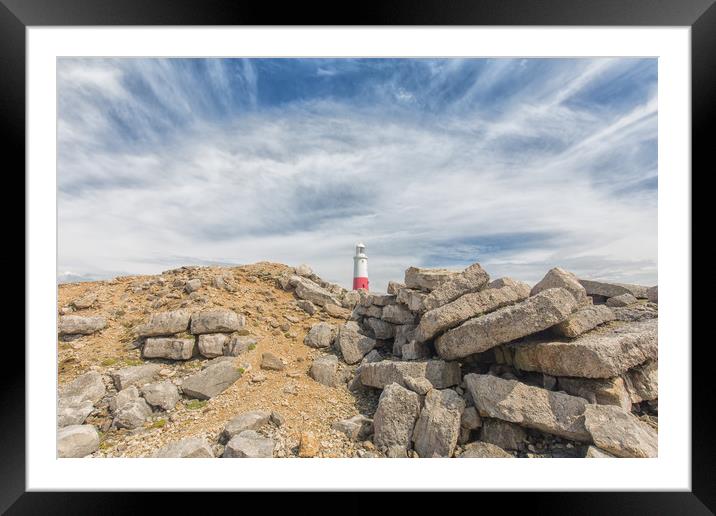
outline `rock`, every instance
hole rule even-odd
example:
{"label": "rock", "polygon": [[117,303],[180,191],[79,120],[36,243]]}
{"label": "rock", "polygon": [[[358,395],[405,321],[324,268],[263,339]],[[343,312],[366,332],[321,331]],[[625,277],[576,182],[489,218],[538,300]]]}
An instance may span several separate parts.
{"label": "rock", "polygon": [[420,457],[451,457],[456,446],[460,428],[461,415],[465,407],[465,401],[454,391],[449,389],[443,390],[433,389],[426,394],[424,406],[414,428],[413,435],[414,447]]}
{"label": "rock", "polygon": [[155,458],[213,458],[214,454],[210,445],[204,438],[191,437],[175,441],[166,445],[158,450],[153,456]]}
{"label": "rock", "polygon": [[147,338],[144,344],[142,353],[145,358],[161,358],[175,360],[187,360],[192,357],[194,348],[194,339],[183,339],[167,337]]}
{"label": "rock", "polygon": [[97,292],[88,292],[82,296],[72,301],[71,305],[78,310],[90,308],[97,300]]}
{"label": "rock", "polygon": [[619,457],[657,457],[658,439],[656,431],[648,425],[644,423],[630,413],[618,407],[609,405],[587,405],[584,415],[584,424],[596,446],[607,452]]}
{"label": "rock", "polygon": [[57,433],[57,454],[59,458],[75,458],[84,457],[93,453],[99,449],[99,434],[93,425],[70,425],[59,429]]}
{"label": "rock", "polygon": [[310,315],[316,314],[317,310],[317,309],[315,305],[309,301],[303,300],[298,300],[296,303],[299,308],[300,308]]}
{"label": "rock", "polygon": [[523,428],[516,424],[499,419],[489,418],[482,419],[482,428],[480,434],[480,440],[497,446],[502,449],[511,450],[519,450],[523,448],[527,439],[527,434]]}
{"label": "rock", "polygon": [[135,429],[142,426],[148,417],[152,414],[152,410],[145,400],[139,396],[139,392],[136,386],[130,386],[117,394],[110,402],[110,408],[114,415],[114,425],[119,428]]}
{"label": "rock", "polygon": [[397,304],[393,305],[388,305],[383,308],[382,315],[383,320],[390,323],[401,325],[410,324],[415,324],[416,315],[403,305]]}
{"label": "rock", "polygon": [[226,445],[223,455],[224,458],[271,458],[273,455],[275,444],[273,440],[262,436],[253,430],[245,430],[231,439]]}
{"label": "rock", "polygon": [[228,342],[225,346],[224,351],[225,356],[236,357],[248,351],[257,345],[257,339],[250,336],[243,336],[236,333],[231,335]]}
{"label": "rock", "polygon": [[298,456],[304,458],[308,458],[315,457],[320,452],[320,442],[313,432],[307,431],[303,431],[300,435],[299,449]]}
{"label": "rock", "polygon": [[157,379],[161,367],[156,364],[145,364],[143,365],[126,367],[113,372],[111,376],[117,391],[123,390],[133,385],[138,387],[151,382]]}
{"label": "rock", "polygon": [[268,352],[262,354],[262,359],[260,367],[263,369],[278,371],[281,371],[285,369],[285,365],[281,359],[273,354]]}
{"label": "rock", "polygon": [[427,344],[412,340],[404,345],[401,350],[401,355],[404,360],[419,360],[429,358],[432,354],[430,349]]}
{"label": "rock", "polygon": [[423,377],[418,377],[406,376],[403,380],[404,386],[408,389],[422,396],[426,395],[430,391],[434,388],[430,381]]}
{"label": "rock", "polygon": [[191,334],[219,333],[229,333],[242,329],[245,323],[245,319],[243,315],[239,315],[234,311],[226,309],[209,309],[194,313],[191,317]]}
{"label": "rock", "polygon": [[586,451],[585,458],[614,458],[614,456],[595,446],[590,445]]}
{"label": "rock", "polygon": [[359,333],[356,325],[346,324],[340,328],[335,342],[342,355],[345,362],[349,364],[353,364],[358,362],[370,351],[377,345],[375,339],[364,336]]}
{"label": "rock", "polygon": [[73,425],[82,425],[90,414],[94,409],[93,403],[88,400],[84,400],[79,397],[67,397],[59,399],[58,406],[58,427],[63,427]]}
{"label": "rock", "polygon": [[295,293],[300,298],[311,302],[314,304],[322,307],[329,303],[339,305],[340,301],[335,296],[312,281],[308,279],[298,276],[291,277],[291,282],[295,287]]}
{"label": "rock", "polygon": [[348,309],[352,309],[357,306],[360,300],[360,295],[358,291],[348,291],[343,294],[342,300],[341,298],[341,303],[343,307]]}
{"label": "rock", "polygon": [[273,411],[272,411],[270,415],[270,422],[277,427],[282,427],[285,423],[285,417],[280,414],[280,413]]}
{"label": "rock", "polygon": [[295,273],[300,276],[308,278],[312,276],[313,274],[311,267],[306,264],[302,264],[295,268]]}
{"label": "rock", "polygon": [[105,328],[107,325],[106,318],[97,316],[88,317],[73,315],[64,315],[59,318],[58,329],[58,334],[62,336],[67,335],[89,335],[97,332]]}
{"label": "rock", "polygon": [[611,283],[591,280],[579,279],[580,284],[585,288],[587,295],[592,296],[600,296],[608,298],[618,296],[626,293],[630,293],[637,298],[647,298],[647,287],[635,285],[616,283]]}
{"label": "rock", "polygon": [[319,322],[311,327],[311,328],[304,339],[304,343],[309,346],[315,348],[327,348],[331,346],[336,337],[337,332],[337,328],[334,326],[325,322]]}
{"label": "rock", "polygon": [[619,377],[604,379],[574,378],[559,378],[558,383],[559,389],[571,395],[582,397],[592,404],[609,405],[616,405],[628,411],[631,410],[631,397],[623,379]]}
{"label": "rock", "polygon": [[652,319],[644,322],[628,323],[588,333],[569,342],[555,341],[539,342],[527,342],[514,346],[514,363],[517,368],[524,371],[535,371],[557,376],[569,376],[587,378],[608,378],[620,375],[630,368],[657,357],[657,319]]}
{"label": "rock", "polygon": [[374,318],[366,318],[365,323],[371,330],[375,336],[376,339],[385,340],[393,338],[395,335],[395,330],[396,326],[380,319]]}
{"label": "rock", "polygon": [[654,287],[650,287],[647,291],[647,298],[650,302],[654,303],[658,303],[658,286],[652,286]]}
{"label": "rock", "polygon": [[456,359],[487,350],[493,347],[546,329],[565,320],[577,307],[577,302],[568,290],[560,288],[545,290],[521,302],[470,320],[438,337],[435,342],[436,351],[441,358]]}
{"label": "rock", "polygon": [[181,386],[184,394],[190,398],[203,399],[209,399],[217,395],[225,390],[240,378],[242,373],[237,369],[231,361],[222,360],[208,366],[204,369],[185,379]]}
{"label": "rock", "polygon": [[331,387],[337,387],[338,358],[334,355],[325,355],[314,360],[309,371],[309,375],[316,381],[324,385]]}
{"label": "rock", "polygon": [[78,398],[82,401],[90,401],[92,405],[103,398],[106,393],[106,389],[100,373],[94,371],[90,371],[79,376],[72,381],[65,384],[60,388],[60,397],[73,397]]}
{"label": "rock", "polygon": [[489,276],[479,263],[475,263],[459,273],[455,274],[432,290],[429,295],[424,298],[421,311],[427,311],[435,309],[453,301],[457,299],[462,295],[482,290],[489,283]]}
{"label": "rock", "polygon": [[427,269],[414,267],[410,267],[405,272],[405,286],[410,289],[422,290],[430,292],[459,273],[445,269]]}
{"label": "rock", "polygon": [[650,319],[654,319],[658,317],[658,305],[650,303],[644,304],[638,303],[623,307],[619,307],[611,308],[617,321],[634,322],[645,321]]}
{"label": "rock", "polygon": [[365,301],[369,307],[371,305],[382,307],[388,306],[396,303],[396,296],[384,293],[374,292],[370,292],[366,298]]}
{"label": "rock", "polygon": [[524,284],[524,282],[508,277],[504,277],[493,280],[488,284],[487,288],[502,288],[506,286],[516,286]]}
{"label": "rock", "polygon": [[548,272],[541,281],[536,284],[532,289],[530,295],[533,296],[545,290],[552,288],[563,288],[567,290],[572,294],[579,305],[585,305],[589,303],[586,290],[580,283],[577,277],[573,274],[559,267],[555,267]]}
{"label": "rock", "polygon": [[406,287],[403,283],[401,283],[393,281],[389,281],[387,288],[387,293],[390,295],[397,295],[400,290]]}
{"label": "rock", "polygon": [[526,299],[529,295],[529,286],[521,281],[513,285],[508,285],[498,288],[492,288],[464,295],[449,303],[426,312],[422,315],[415,334],[415,339],[421,342],[428,341],[437,335],[455,327],[470,319]]}
{"label": "rock", "polygon": [[477,410],[474,406],[470,406],[465,408],[461,417],[460,427],[470,430],[474,430],[482,426],[482,420]]}
{"label": "rock", "polygon": [[142,395],[149,405],[159,408],[166,411],[174,409],[180,397],[177,387],[169,380],[143,385],[141,391]]}
{"label": "rock", "polygon": [[590,436],[585,427],[583,415],[587,402],[582,398],[534,387],[512,380],[506,380],[490,375],[468,374],[464,378],[468,390],[481,416],[495,418],[574,440],[589,441]]}
{"label": "rock", "polygon": [[409,342],[409,341],[414,340],[414,332],[417,326],[413,324],[402,325],[396,326],[392,352],[396,356],[401,356],[403,346]]}
{"label": "rock", "polygon": [[643,401],[649,401],[658,399],[658,360],[648,360],[640,365],[631,369],[623,376],[625,384],[630,396],[632,403],[640,403]]}
{"label": "rock", "polygon": [[403,288],[398,293],[396,297],[397,302],[405,305],[413,312],[421,312],[424,300],[427,296],[427,293],[415,289]]}
{"label": "rock", "polygon": [[190,280],[186,282],[185,287],[186,292],[189,293],[195,292],[201,288],[202,284],[201,280],[197,278]]}
{"label": "rock", "polygon": [[212,358],[223,356],[224,354],[225,347],[228,343],[230,339],[229,335],[221,333],[216,333],[212,334],[203,334],[198,336],[197,342],[199,353],[205,357]]}
{"label": "rock", "polygon": [[614,312],[608,307],[604,305],[587,305],[572,314],[564,321],[554,326],[552,330],[555,334],[570,338],[574,338],[598,326],[614,320],[615,318]]}
{"label": "rock", "polygon": [[151,315],[147,323],[135,327],[134,332],[139,337],[146,337],[163,336],[186,332],[188,329],[191,316],[191,312],[187,310],[174,310],[176,311],[160,312]]}
{"label": "rock", "polygon": [[222,432],[220,438],[221,442],[227,442],[234,437],[247,430],[258,430],[270,421],[271,417],[271,412],[260,410],[256,410],[243,413],[233,418],[227,423]]}
{"label": "rock", "polygon": [[609,298],[606,302],[607,306],[612,307],[625,307],[638,302],[637,298],[630,293],[627,293],[617,296]]}
{"label": "rock", "polygon": [[462,453],[457,458],[514,458],[512,455],[495,445],[485,442],[477,441],[467,445]]}
{"label": "rock", "polygon": [[373,420],[361,414],[358,414],[350,418],[335,422],[332,426],[332,428],[344,433],[353,441],[361,441],[366,439],[373,431]]}
{"label": "rock", "polygon": [[460,371],[460,365],[456,362],[447,362],[440,360],[414,361],[407,362],[399,361],[384,360],[376,363],[365,364],[361,367],[360,380],[363,385],[381,389],[394,382],[404,387],[406,377],[425,378],[437,389],[445,389],[459,384],[461,380]]}
{"label": "rock", "polygon": [[363,307],[363,316],[377,319],[381,319],[383,316],[383,307],[379,306],[372,305],[368,307]]}
{"label": "rock", "polygon": [[385,387],[380,397],[373,421],[374,429],[374,443],[379,449],[383,450],[393,447],[398,447],[404,450],[408,450],[413,434],[413,429],[418,418],[420,407],[419,398],[417,394],[395,383],[391,383]]}
{"label": "rock", "polygon": [[331,316],[335,318],[345,319],[349,319],[351,315],[351,312],[345,308],[344,308],[333,303],[326,303],[323,308],[326,313]]}

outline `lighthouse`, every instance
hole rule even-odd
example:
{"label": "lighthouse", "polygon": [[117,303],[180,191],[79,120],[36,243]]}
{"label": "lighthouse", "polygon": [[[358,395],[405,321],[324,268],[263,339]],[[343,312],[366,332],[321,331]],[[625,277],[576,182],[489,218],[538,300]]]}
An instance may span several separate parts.
{"label": "lighthouse", "polygon": [[363,289],[368,290],[369,286],[367,263],[368,258],[365,252],[366,246],[362,243],[357,243],[354,259],[353,290]]}

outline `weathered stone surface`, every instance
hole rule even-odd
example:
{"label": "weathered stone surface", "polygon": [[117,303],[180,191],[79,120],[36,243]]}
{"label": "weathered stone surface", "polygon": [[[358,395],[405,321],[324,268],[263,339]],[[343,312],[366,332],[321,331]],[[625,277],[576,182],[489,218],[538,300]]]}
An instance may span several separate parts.
{"label": "weathered stone surface", "polygon": [[489,281],[489,276],[479,263],[474,263],[461,272],[454,275],[444,282],[435,288],[424,298],[421,311],[427,311],[435,309],[453,301],[465,294],[479,291],[486,287]]}
{"label": "weathered stone surface", "polygon": [[383,307],[379,306],[371,305],[367,307],[362,307],[362,315],[366,317],[370,317],[379,319],[382,318],[383,312]]}
{"label": "weathered stone surface", "polygon": [[414,448],[420,457],[426,458],[431,457],[451,457],[456,446],[460,428],[461,415],[465,407],[465,402],[456,392],[450,389],[441,390],[433,389],[427,393],[424,405],[413,431]]}
{"label": "weathered stone surface", "polygon": [[396,296],[384,293],[370,292],[367,297],[365,302],[375,306],[385,307],[392,304],[396,304]]}
{"label": "weathered stone surface", "polygon": [[191,398],[204,399],[209,399],[217,395],[225,390],[241,377],[241,373],[231,361],[224,360],[210,365],[201,371],[185,379],[182,384],[182,389],[185,395]]}
{"label": "weathered stone surface", "polygon": [[585,289],[588,295],[593,296],[602,296],[608,298],[618,296],[627,293],[629,293],[638,298],[647,298],[647,287],[636,285],[589,280],[579,279],[579,281]]}
{"label": "weathered stone surface", "polygon": [[642,364],[629,370],[623,377],[632,402],[637,403],[658,399],[658,360],[648,360]]}
{"label": "weathered stone surface", "polygon": [[119,392],[115,398],[110,401],[110,408],[114,415],[114,425],[119,428],[133,429],[142,426],[152,412],[151,408],[144,399],[140,397],[138,389],[133,385]]}
{"label": "weathered stone surface", "polygon": [[214,456],[212,449],[208,442],[202,438],[191,437],[172,442],[161,448],[152,456],[155,458],[213,458]]}
{"label": "weathered stone surface", "polygon": [[316,313],[317,309],[315,305],[309,301],[305,300],[299,299],[296,303],[299,308],[300,308],[310,315],[312,315]]}
{"label": "weathered stone surface", "polygon": [[373,432],[373,420],[361,414],[358,414],[350,418],[335,422],[332,426],[332,428],[341,432],[342,432],[352,440],[355,441],[363,440]]}
{"label": "weathered stone surface", "polygon": [[59,318],[58,327],[58,334],[62,336],[67,335],[89,335],[97,332],[103,329],[107,326],[106,318],[97,316],[88,317],[73,315],[64,315]]}
{"label": "weathered stone surface", "polygon": [[324,311],[329,315],[335,318],[343,319],[347,319],[351,316],[351,311],[332,303],[326,303],[324,306]]}
{"label": "weathered stone surface", "polygon": [[137,366],[131,366],[122,368],[110,374],[117,390],[121,391],[132,385],[139,386],[149,383],[157,379],[159,371],[161,367],[156,364],[145,364]]}
{"label": "weathered stone surface", "polygon": [[396,326],[395,330],[395,334],[392,351],[395,356],[401,356],[403,346],[409,342],[409,341],[414,340],[414,332],[417,326],[413,324],[402,325]]}
{"label": "weathered stone surface", "polygon": [[278,371],[285,370],[285,365],[281,359],[272,353],[267,352],[262,354],[262,358],[260,367],[263,369]]}
{"label": "weathered stone surface", "polygon": [[417,394],[397,384],[393,383],[386,386],[379,399],[378,407],[374,415],[373,423],[374,427],[374,443],[379,449],[384,450],[393,447],[398,447],[405,450],[409,448],[413,433],[413,429],[418,418],[420,407],[419,398]]}
{"label": "weathered stone surface", "polygon": [[578,279],[574,274],[559,267],[555,267],[548,272],[543,279],[532,288],[530,295],[533,296],[547,289],[554,288],[564,288],[572,294],[579,305],[584,305],[589,303],[586,290],[580,283]]}
{"label": "weathered stone surface", "polygon": [[300,298],[311,302],[314,304],[322,307],[329,303],[339,305],[340,301],[329,291],[321,287],[309,279],[297,276],[291,277],[291,282],[295,287],[295,293]]}
{"label": "weathered stone surface", "polygon": [[658,286],[652,286],[654,287],[650,287],[647,291],[647,298],[650,302],[654,303],[658,303]]}
{"label": "weathered stone surface", "polygon": [[415,289],[403,288],[397,293],[396,299],[398,303],[406,305],[411,312],[419,312],[422,310],[423,300],[427,297],[427,293]]}
{"label": "weathered stone surface", "polygon": [[560,288],[545,290],[521,302],[470,320],[438,337],[434,343],[439,356],[446,359],[456,359],[487,350],[493,347],[546,329],[565,320],[577,307],[577,302],[568,290]]}
{"label": "weathered stone surface", "polygon": [[586,451],[585,458],[614,458],[614,456],[595,446],[590,445]]}
{"label": "weathered stone surface", "polygon": [[339,328],[336,344],[342,355],[345,362],[349,364],[353,364],[358,362],[370,351],[376,346],[376,341],[359,333],[356,325],[347,324]]}
{"label": "weathered stone surface", "polygon": [[430,381],[423,377],[419,377],[405,376],[403,380],[404,386],[408,389],[420,395],[425,395],[434,388]]}
{"label": "weathered stone surface", "polygon": [[587,305],[572,314],[564,321],[554,326],[552,330],[555,334],[570,338],[574,338],[598,326],[614,320],[615,318],[614,312],[608,307],[604,305]]}
{"label": "weathered stone surface", "polygon": [[634,322],[645,321],[650,319],[654,319],[658,317],[658,305],[653,303],[641,304],[643,303],[638,303],[627,306],[611,308],[617,321]]}
{"label": "weathered stone surface", "polygon": [[629,323],[593,331],[569,342],[555,341],[522,343],[514,346],[514,364],[518,369],[526,371],[536,371],[556,376],[569,376],[587,378],[608,378],[620,375],[630,368],[642,363],[657,356],[657,319],[653,319],[643,322]]}
{"label": "weathered stone surface", "polygon": [[57,454],[59,458],[75,458],[84,457],[98,450],[100,441],[98,432],[93,425],[70,425],[59,429],[57,433]]}
{"label": "weathered stone surface", "polygon": [[257,339],[254,337],[246,335],[241,335],[234,333],[230,338],[224,349],[224,354],[227,356],[236,357],[248,351],[257,345]]}
{"label": "weathered stone surface", "polygon": [[493,418],[484,418],[482,421],[482,427],[480,433],[480,440],[489,443],[493,444],[503,449],[510,450],[519,450],[523,448],[528,435],[525,430],[517,424]]}
{"label": "weathered stone surface", "polygon": [[197,344],[199,353],[205,357],[212,358],[223,356],[224,354],[225,347],[228,343],[230,339],[229,335],[222,333],[215,333],[211,334],[202,334],[197,337]]}
{"label": "weathered stone surface", "polygon": [[523,284],[524,282],[508,277],[503,277],[494,280],[488,283],[487,288],[501,288],[507,286],[515,286]]}
{"label": "weathered stone surface", "polygon": [[273,440],[262,436],[253,430],[245,430],[231,439],[226,445],[223,455],[224,458],[272,458],[275,445]]}
{"label": "weathered stone surface", "polygon": [[365,323],[372,331],[376,339],[385,340],[393,338],[395,334],[396,325],[387,322],[380,319],[372,318],[366,318]]}
{"label": "weathered stone surface", "polygon": [[303,431],[300,435],[298,457],[307,458],[315,457],[319,453],[321,445],[319,440],[313,432],[309,431]]}
{"label": "weathered stone surface", "polygon": [[59,399],[58,406],[58,427],[63,427],[71,425],[82,425],[94,408],[92,402],[88,400],[84,400],[79,397],[66,397]]}
{"label": "weathered stone surface", "polygon": [[624,381],[621,377],[602,379],[576,378],[565,378],[558,379],[558,389],[572,395],[582,397],[592,404],[615,405],[627,410],[631,410],[631,398]]}
{"label": "weathered stone surface", "polygon": [[415,339],[421,342],[427,341],[439,334],[455,327],[470,319],[526,299],[529,295],[530,290],[527,284],[520,282],[513,285],[507,285],[503,287],[486,289],[479,292],[465,294],[453,301],[438,308],[427,311],[422,315],[415,334]]}
{"label": "weathered stone surface", "polygon": [[408,309],[405,305],[397,304],[392,305],[388,305],[383,308],[382,317],[384,321],[391,323],[400,325],[409,324],[415,324],[416,315]]}
{"label": "weathered stone surface", "polygon": [[500,419],[545,432],[580,441],[590,441],[590,435],[585,428],[583,414],[588,402],[581,398],[526,385],[517,381],[503,379],[488,375],[468,374],[464,378],[468,390],[481,416]]}
{"label": "weathered stone surface", "polygon": [[513,456],[501,448],[493,444],[477,441],[467,445],[462,453],[457,458],[515,458]]}
{"label": "weathered stone surface", "polygon": [[106,392],[106,388],[100,373],[94,371],[90,371],[79,376],[72,381],[65,384],[60,388],[60,397],[76,397],[83,401],[87,400],[94,404],[105,396]]}
{"label": "weathered stone surface", "polygon": [[309,374],[313,379],[322,384],[331,387],[337,387],[338,358],[334,355],[326,355],[315,359],[312,364],[310,369]]}
{"label": "weathered stone surface", "polygon": [[465,408],[461,417],[461,427],[470,430],[474,430],[482,426],[482,420],[477,410],[474,406],[470,406]]}
{"label": "weathered stone surface", "polygon": [[403,283],[402,283],[394,281],[389,281],[387,288],[387,293],[390,295],[397,295],[400,290],[406,287]]}
{"label": "weathered stone surface", "polygon": [[311,327],[311,328],[304,339],[304,343],[309,346],[315,348],[325,348],[330,347],[335,339],[337,332],[337,328],[334,326],[325,322],[319,322]]}
{"label": "weathered stone surface", "polygon": [[584,424],[596,445],[603,450],[618,457],[657,457],[658,439],[656,431],[648,425],[644,423],[630,413],[618,407],[609,405],[587,405],[584,415]]}
{"label": "weathered stone surface", "polygon": [[71,304],[75,309],[80,310],[90,308],[96,301],[98,296],[96,292],[91,292],[86,293],[73,301]]}
{"label": "weathered stone surface", "polygon": [[401,348],[401,355],[404,360],[420,360],[430,358],[431,354],[431,351],[427,344],[412,340],[407,343]]}
{"label": "weathered stone surface", "polygon": [[170,335],[184,332],[188,330],[191,314],[189,310],[181,310],[153,313],[147,322],[134,328],[135,334],[140,337],[149,337]]}
{"label": "weathered stone surface", "polygon": [[141,391],[142,395],[149,405],[165,410],[173,410],[180,397],[177,387],[169,380],[143,385]]}
{"label": "weathered stone surface", "polygon": [[225,309],[208,309],[194,313],[191,317],[191,334],[219,333],[230,333],[241,329],[245,323],[244,315],[240,315],[231,310]]}
{"label": "weathered stone surface", "polygon": [[612,307],[625,307],[633,304],[638,302],[636,297],[629,293],[625,293],[620,295],[609,298],[606,302],[607,306]]}
{"label": "weathered stone surface", "polygon": [[202,285],[201,279],[197,278],[195,278],[187,281],[185,285],[185,290],[187,293],[191,293],[196,291],[200,289]]}
{"label": "weathered stone surface", "polygon": [[256,410],[243,413],[235,417],[228,422],[224,428],[220,437],[221,442],[227,442],[237,435],[246,430],[258,430],[263,426],[268,423],[271,417],[271,411]]}
{"label": "weathered stone surface", "polygon": [[312,276],[314,274],[313,271],[309,265],[305,264],[300,265],[294,269],[296,274],[300,276],[308,278]]}
{"label": "weathered stone surface", "polygon": [[446,269],[430,269],[411,267],[405,271],[405,284],[407,288],[428,291],[428,292],[433,290],[459,273],[454,271],[450,271]]}
{"label": "weathered stone surface", "polygon": [[187,360],[192,357],[195,343],[194,339],[182,339],[167,337],[156,337],[147,339],[144,344],[142,353],[145,358],[161,358],[175,360]]}
{"label": "weathered stone surface", "polygon": [[409,376],[428,379],[433,386],[438,389],[444,389],[459,384],[461,379],[460,372],[460,365],[456,362],[446,362],[441,360],[413,361],[407,362],[385,360],[361,366],[360,378],[363,385],[378,388],[383,388],[389,384],[394,383],[405,386],[405,377]]}
{"label": "weathered stone surface", "polygon": [[360,300],[360,295],[358,291],[346,291],[343,295],[341,299],[341,303],[343,307],[348,309],[352,309],[357,306]]}

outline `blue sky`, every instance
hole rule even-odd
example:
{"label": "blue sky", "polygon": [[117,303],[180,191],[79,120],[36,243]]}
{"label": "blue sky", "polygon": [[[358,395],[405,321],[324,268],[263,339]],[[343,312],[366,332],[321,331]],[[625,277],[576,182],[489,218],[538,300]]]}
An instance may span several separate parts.
{"label": "blue sky", "polygon": [[550,267],[560,265],[584,277],[650,284],[657,282],[657,60],[647,59],[106,59],[58,59],[58,195],[59,239],[58,274],[61,279],[106,278],[121,274],[145,274],[189,264],[239,264],[267,260],[292,264],[308,263],[323,277],[350,287],[353,246],[359,239],[367,244],[372,288],[382,290],[390,279],[400,280],[407,266],[462,268],[478,260],[495,277],[507,275],[536,283]]}

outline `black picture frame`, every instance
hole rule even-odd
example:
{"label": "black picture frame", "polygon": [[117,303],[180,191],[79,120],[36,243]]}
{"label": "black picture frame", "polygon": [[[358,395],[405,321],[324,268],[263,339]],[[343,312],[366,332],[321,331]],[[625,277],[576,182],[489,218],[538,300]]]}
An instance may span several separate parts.
{"label": "black picture frame", "polygon": [[[138,25],[433,25],[630,26],[691,26],[692,116],[692,180],[697,166],[704,173],[712,144],[708,138],[716,116],[716,0],[549,0],[422,1],[408,0],[376,3],[362,2],[349,9],[338,2],[327,8],[318,4],[294,3],[275,4],[221,1],[154,0],[0,0],[0,140],[5,164],[13,163],[5,175],[25,168],[25,69],[26,47],[25,30],[29,26]],[[692,346],[692,406],[706,408],[692,413],[692,490],[688,492],[551,493],[505,494],[510,510],[523,505],[533,514],[712,514],[716,504],[715,483],[710,475],[716,472],[714,441],[708,419],[711,393],[706,346]],[[25,493],[25,349],[13,344],[5,347],[6,359],[15,366],[4,370],[0,392],[1,407],[0,511],[10,514],[47,514],[126,513],[145,503],[146,494],[131,496],[121,493]],[[342,506],[358,511],[360,494],[355,493],[341,500]],[[402,502],[404,511],[423,504],[423,497],[416,495]],[[173,493],[169,503],[186,508],[187,494]],[[479,506],[486,507],[488,493],[480,493]],[[690,343],[667,343],[682,346],[686,352]],[[227,497],[213,498],[217,504]],[[172,510],[168,504],[163,510]]]}

